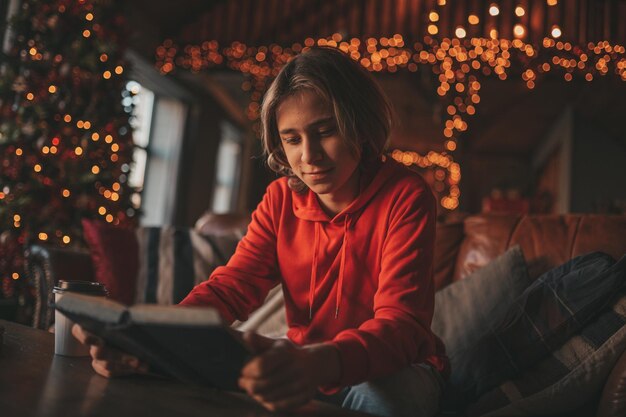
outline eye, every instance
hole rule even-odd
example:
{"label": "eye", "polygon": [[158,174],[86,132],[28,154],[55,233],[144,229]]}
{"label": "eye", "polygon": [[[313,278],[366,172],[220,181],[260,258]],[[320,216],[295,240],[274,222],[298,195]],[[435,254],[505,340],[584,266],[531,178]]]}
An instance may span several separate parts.
{"label": "eye", "polygon": [[321,128],[318,132],[320,136],[324,137],[333,135],[336,131],[336,128],[333,126],[329,126],[327,127]]}
{"label": "eye", "polygon": [[299,137],[288,137],[286,138],[282,138],[282,140],[284,143],[292,145],[295,144],[299,143],[300,139]]}

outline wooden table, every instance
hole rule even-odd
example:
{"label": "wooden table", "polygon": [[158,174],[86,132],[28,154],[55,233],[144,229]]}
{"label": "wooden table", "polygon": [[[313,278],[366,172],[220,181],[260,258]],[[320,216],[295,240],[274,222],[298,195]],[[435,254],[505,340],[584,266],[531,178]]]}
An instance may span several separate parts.
{"label": "wooden table", "polygon": [[74,416],[105,417],[216,416],[327,416],[331,417],[350,416],[356,417],[365,415],[340,409],[331,405],[315,401],[293,413],[270,413],[243,394],[231,393],[203,387],[187,386],[172,380],[148,376],[136,376],[108,379],[95,374],[91,367],[90,358],[73,358],[54,355],[54,335],[42,330],[34,329],[14,323],[0,320],[0,326],[5,328],[3,344],[0,348],[0,416],[5,417],[70,417]]}

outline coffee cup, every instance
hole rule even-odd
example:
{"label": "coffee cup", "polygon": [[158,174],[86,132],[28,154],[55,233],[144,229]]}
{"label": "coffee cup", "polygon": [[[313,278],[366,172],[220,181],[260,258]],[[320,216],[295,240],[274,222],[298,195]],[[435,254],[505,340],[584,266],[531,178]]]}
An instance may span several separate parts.
{"label": "coffee cup", "polygon": [[[89,356],[89,347],[79,342],[72,334],[72,327],[74,322],[57,310],[55,310],[55,354],[65,356]],[[68,281],[60,280],[57,285],[53,288],[55,303],[59,301],[66,293],[71,292],[94,296],[107,296],[108,294],[104,285],[98,282],[82,281]]]}

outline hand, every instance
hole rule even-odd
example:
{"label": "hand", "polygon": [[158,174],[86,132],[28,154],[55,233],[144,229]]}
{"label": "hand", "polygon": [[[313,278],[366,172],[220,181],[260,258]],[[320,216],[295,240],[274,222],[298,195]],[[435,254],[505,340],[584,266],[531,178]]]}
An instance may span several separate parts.
{"label": "hand", "polygon": [[322,344],[299,347],[284,339],[275,340],[266,338],[254,333],[245,333],[244,340],[256,354],[243,368],[239,381],[239,386],[253,398],[270,411],[285,410],[291,409],[304,405],[314,398],[318,386],[334,382],[339,379],[339,354],[333,346],[328,344]]}
{"label": "hand", "polygon": [[92,366],[97,373],[108,378],[139,373],[148,373],[148,368],[147,364],[140,362],[138,358],[106,345],[102,339],[86,331],[77,324],[72,327],[72,334],[83,344],[90,346],[90,354],[92,358]]}

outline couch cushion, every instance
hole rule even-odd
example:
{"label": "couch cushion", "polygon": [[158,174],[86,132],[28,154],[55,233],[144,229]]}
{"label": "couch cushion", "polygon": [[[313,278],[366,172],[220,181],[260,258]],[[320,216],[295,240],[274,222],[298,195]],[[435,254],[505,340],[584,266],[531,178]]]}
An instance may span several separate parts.
{"label": "couch cushion", "polygon": [[595,318],[623,291],[625,282],[624,277],[626,258],[616,264],[609,255],[597,252],[575,258],[565,264],[546,273],[525,290],[523,294],[513,303],[505,319],[474,344],[463,349],[460,364],[453,372],[451,382],[460,389],[471,402],[509,378],[515,377],[548,356]]}
{"label": "couch cushion", "polygon": [[598,395],[605,383],[610,372],[626,348],[626,296],[622,296],[613,306],[607,309],[583,328],[580,332],[572,337],[548,357],[529,369],[522,372],[518,377],[506,381],[484,395],[474,404],[468,408],[468,416],[490,416],[541,415],[573,412]]}
{"label": "couch cushion", "polygon": [[517,246],[510,249],[483,268],[475,272],[471,275],[446,287],[435,294],[435,303],[433,319],[431,328],[444,342],[447,354],[450,359],[453,372],[456,367],[460,349],[474,343],[486,332],[490,325],[500,320],[508,310],[512,302],[525,290],[530,283],[523,254],[520,248]]}
{"label": "couch cushion", "polygon": [[[134,230],[126,228],[117,227],[101,221],[92,219],[82,219],[83,235],[89,247],[94,269],[94,274],[97,281],[105,285],[109,293],[109,297],[125,304],[132,304],[135,296],[136,279],[138,268],[138,246]],[[75,279],[82,279],[79,277],[71,277]]]}

